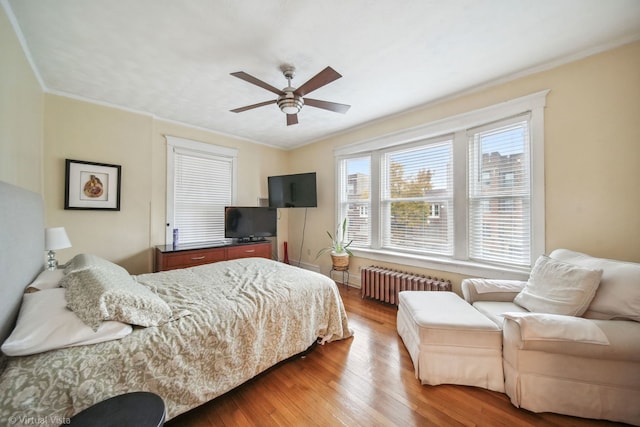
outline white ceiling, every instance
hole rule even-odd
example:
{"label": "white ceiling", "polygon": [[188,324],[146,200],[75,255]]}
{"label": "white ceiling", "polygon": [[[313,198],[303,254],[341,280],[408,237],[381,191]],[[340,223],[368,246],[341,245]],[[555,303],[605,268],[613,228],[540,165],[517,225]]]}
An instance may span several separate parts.
{"label": "white ceiling", "polygon": [[[45,91],[115,106],[285,149],[300,146],[390,115],[400,113],[455,94],[640,39],[640,0],[311,0],[54,0],[0,0],[10,17]],[[345,115],[305,106],[299,114],[299,125],[286,126],[285,116],[274,104],[237,114],[228,110],[276,98],[272,93],[229,75],[242,70],[276,87],[284,88],[287,84],[278,67],[292,63],[297,69],[292,85],[296,88],[328,65],[344,76],[312,93],[313,98],[352,105]]]}

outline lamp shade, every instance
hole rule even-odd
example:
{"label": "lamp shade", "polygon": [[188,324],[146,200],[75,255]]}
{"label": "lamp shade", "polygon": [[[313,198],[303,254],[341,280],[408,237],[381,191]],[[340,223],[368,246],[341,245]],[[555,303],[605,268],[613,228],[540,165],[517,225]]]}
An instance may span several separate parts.
{"label": "lamp shade", "polygon": [[67,235],[64,227],[55,227],[51,228],[45,228],[45,250],[55,250],[59,249],[68,248],[72,246],[70,241]]}

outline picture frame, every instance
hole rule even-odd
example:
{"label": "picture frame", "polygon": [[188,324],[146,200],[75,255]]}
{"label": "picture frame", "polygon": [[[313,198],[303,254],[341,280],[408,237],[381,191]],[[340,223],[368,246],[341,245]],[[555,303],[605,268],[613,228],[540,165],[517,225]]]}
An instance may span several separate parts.
{"label": "picture frame", "polygon": [[64,210],[105,210],[120,211],[121,172],[121,166],[119,165],[65,159],[65,197]]}

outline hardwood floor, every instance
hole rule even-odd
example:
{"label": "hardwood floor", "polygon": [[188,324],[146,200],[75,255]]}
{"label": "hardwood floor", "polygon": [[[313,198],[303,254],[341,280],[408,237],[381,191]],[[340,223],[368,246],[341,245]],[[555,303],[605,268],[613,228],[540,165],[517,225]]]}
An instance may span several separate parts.
{"label": "hardwood floor", "polygon": [[340,287],[354,337],[317,347],[305,357],[292,359],[274,368],[232,391],[168,422],[167,427],[250,426],[509,426],[623,426],[624,424],[571,417],[548,413],[538,414],[513,407],[506,395],[478,388],[452,385],[422,386],[415,377],[411,359],[396,331],[396,308],[373,301],[360,299],[359,290]]}

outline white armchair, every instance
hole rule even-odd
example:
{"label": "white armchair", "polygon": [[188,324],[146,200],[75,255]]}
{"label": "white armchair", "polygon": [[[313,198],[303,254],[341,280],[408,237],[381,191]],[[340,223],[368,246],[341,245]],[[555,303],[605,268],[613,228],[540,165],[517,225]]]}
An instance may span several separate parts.
{"label": "white armchair", "polygon": [[553,412],[582,417],[604,419],[640,425],[640,309],[640,264],[596,258],[583,254],[562,249],[555,251],[535,266],[528,282],[479,279],[465,279],[461,285],[464,299],[502,328],[505,391],[514,405],[536,412]]}

